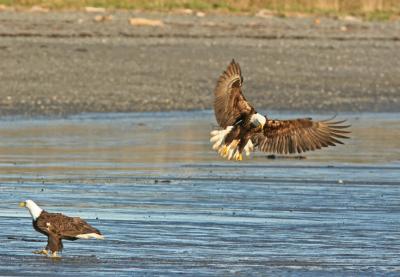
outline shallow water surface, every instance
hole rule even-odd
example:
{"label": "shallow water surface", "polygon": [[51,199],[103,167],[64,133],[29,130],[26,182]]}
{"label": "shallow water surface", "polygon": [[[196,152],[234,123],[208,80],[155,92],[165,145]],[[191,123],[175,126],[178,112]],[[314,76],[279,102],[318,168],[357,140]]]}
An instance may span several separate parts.
{"label": "shallow water surface", "polygon": [[[182,273],[193,276],[210,275],[279,275],[304,274],[316,276],[327,275],[400,275],[400,219],[400,114],[345,114],[352,125],[352,138],[344,145],[305,155],[306,159],[267,159],[265,154],[259,153],[240,163],[221,160],[211,149],[208,134],[215,124],[211,112],[174,112],[169,113],[107,114],[90,114],[58,119],[25,119],[7,118],[0,120],[0,275],[15,275],[68,276],[84,275],[91,276],[174,275]],[[83,217],[105,234],[107,240],[64,242],[63,259],[54,261],[31,252],[46,245],[46,238],[33,230],[28,211],[18,208],[18,202],[28,198],[33,199],[48,211]],[[303,116],[276,113],[277,117]],[[315,118],[327,118],[316,114]]]}

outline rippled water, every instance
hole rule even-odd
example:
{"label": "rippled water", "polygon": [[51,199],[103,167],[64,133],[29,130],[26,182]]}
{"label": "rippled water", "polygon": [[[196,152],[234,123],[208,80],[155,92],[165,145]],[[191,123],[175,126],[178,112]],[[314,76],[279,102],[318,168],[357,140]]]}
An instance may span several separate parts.
{"label": "rippled water", "polygon": [[[95,114],[75,116],[64,119],[33,119],[3,118],[0,123],[0,275],[39,275],[90,276],[173,275],[181,273],[192,276],[211,275],[279,275],[304,274],[316,276],[327,275],[400,275],[400,139],[400,114],[345,114],[352,125],[352,138],[346,145],[309,154],[305,160],[285,159],[270,160],[258,152],[253,158],[240,163],[221,160],[211,149],[208,135],[214,124],[212,112],[177,112],[173,113]],[[48,211],[83,217],[105,234],[107,240],[66,242],[62,260],[55,261],[31,253],[46,244],[46,238],[33,230],[28,212],[18,207],[18,202],[28,198],[33,199]],[[277,117],[302,116],[276,113]],[[315,118],[327,118],[316,114]]]}

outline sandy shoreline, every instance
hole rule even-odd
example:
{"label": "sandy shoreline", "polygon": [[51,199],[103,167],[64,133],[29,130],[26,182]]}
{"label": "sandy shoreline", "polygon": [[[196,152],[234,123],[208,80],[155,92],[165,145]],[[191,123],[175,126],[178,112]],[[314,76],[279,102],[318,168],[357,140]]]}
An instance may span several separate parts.
{"label": "sandy shoreline", "polygon": [[[241,63],[245,81],[245,89],[248,100],[260,109],[307,111],[400,111],[400,25],[399,21],[378,23],[357,21],[353,19],[342,20],[307,18],[289,18],[213,15],[204,16],[129,12],[116,12],[111,14],[112,19],[97,23],[95,17],[109,14],[70,12],[32,13],[0,12],[0,115],[35,115],[60,116],[85,112],[129,112],[210,109],[212,105],[212,92],[217,78],[233,56]],[[161,21],[162,27],[133,26],[128,23],[130,18],[145,18]]]}

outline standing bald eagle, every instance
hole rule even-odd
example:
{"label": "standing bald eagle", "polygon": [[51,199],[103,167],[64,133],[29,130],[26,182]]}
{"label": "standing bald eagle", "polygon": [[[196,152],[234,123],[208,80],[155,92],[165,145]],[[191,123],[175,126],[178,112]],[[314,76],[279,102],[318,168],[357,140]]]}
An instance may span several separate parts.
{"label": "standing bald eagle", "polygon": [[215,96],[214,108],[216,119],[222,130],[215,130],[211,132],[211,137],[210,142],[213,143],[213,149],[217,151],[223,157],[229,159],[242,160],[242,152],[245,151],[247,157],[255,147],[262,151],[282,154],[297,153],[314,150],[338,144],[344,144],[338,139],[347,139],[346,134],[351,132],[344,130],[350,125],[343,125],[344,120],[340,121],[325,120],[323,121],[314,121],[310,118],[305,118],[290,120],[276,120],[270,119],[256,112],[252,105],[246,100],[242,93],[243,78],[239,64],[233,60],[219,78],[214,92]]}
{"label": "standing bald eagle", "polygon": [[33,219],[33,226],[35,230],[47,236],[49,240],[44,250],[34,251],[35,254],[41,254],[48,255],[51,250],[51,257],[58,257],[56,252],[61,252],[63,248],[62,239],[71,240],[95,238],[98,239],[104,239],[104,236],[95,228],[91,226],[85,221],[78,217],[69,217],[59,213],[49,213],[40,208],[33,200],[27,200],[20,203],[20,207],[27,207]]}

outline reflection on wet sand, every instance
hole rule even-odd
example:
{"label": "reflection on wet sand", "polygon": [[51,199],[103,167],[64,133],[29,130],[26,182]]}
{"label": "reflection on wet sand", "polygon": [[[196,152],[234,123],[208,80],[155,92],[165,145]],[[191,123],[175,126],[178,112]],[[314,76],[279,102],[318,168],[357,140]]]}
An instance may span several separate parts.
{"label": "reflection on wet sand", "polygon": [[[219,158],[212,152],[208,140],[213,118],[205,112],[203,118],[181,122],[182,117],[190,118],[190,115],[173,114],[166,120],[152,120],[151,114],[147,114],[142,118],[135,117],[130,120],[128,115],[122,120],[103,120],[87,119],[79,117],[68,120],[10,121],[0,122],[2,140],[0,146],[1,161],[4,165],[11,164],[6,168],[18,170],[18,166],[40,164],[39,168],[32,165],[31,170],[44,171],[46,163],[53,170],[54,162],[61,169],[63,165],[68,169],[68,165],[79,170],[82,166],[93,163],[105,164],[112,163],[112,167],[127,163],[135,163],[140,165],[171,162],[182,163],[192,162],[196,163],[219,162]],[[347,145],[306,153],[309,162],[389,163],[399,160],[400,142],[397,138],[400,134],[400,121],[395,119],[393,115],[387,117],[378,114],[378,119],[374,119],[373,115],[367,115],[366,118],[353,116],[350,120],[353,139],[345,141]],[[257,162],[267,156],[263,154],[258,154],[255,160],[247,160],[248,163]]]}

